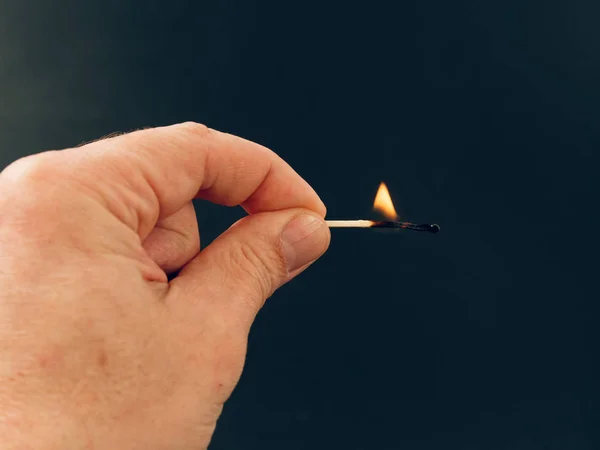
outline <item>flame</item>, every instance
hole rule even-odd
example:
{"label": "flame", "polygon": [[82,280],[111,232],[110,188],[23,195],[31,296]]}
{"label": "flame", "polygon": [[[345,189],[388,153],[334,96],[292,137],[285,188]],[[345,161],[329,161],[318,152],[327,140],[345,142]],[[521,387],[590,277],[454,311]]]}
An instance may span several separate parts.
{"label": "flame", "polygon": [[378,212],[382,213],[387,219],[392,220],[398,220],[398,214],[397,214],[392,201],[387,187],[385,183],[381,182],[374,200],[373,209]]}

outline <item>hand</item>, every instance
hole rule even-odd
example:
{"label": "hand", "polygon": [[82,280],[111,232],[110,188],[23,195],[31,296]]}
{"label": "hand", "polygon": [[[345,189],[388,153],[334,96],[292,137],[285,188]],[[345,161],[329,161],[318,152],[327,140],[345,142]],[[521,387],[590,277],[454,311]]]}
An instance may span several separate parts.
{"label": "hand", "polygon": [[[232,392],[243,368],[249,329],[258,310],[274,290],[301,272],[328,248],[329,232],[323,221],[325,207],[311,187],[281,159],[262,146],[191,123],[136,132],[61,151],[48,152],[21,159],[0,173],[0,437],[0,449],[206,449],[223,405]],[[199,232],[191,199],[200,198],[227,206],[240,205],[249,213],[200,253]],[[170,282],[168,274],[178,274]]]}

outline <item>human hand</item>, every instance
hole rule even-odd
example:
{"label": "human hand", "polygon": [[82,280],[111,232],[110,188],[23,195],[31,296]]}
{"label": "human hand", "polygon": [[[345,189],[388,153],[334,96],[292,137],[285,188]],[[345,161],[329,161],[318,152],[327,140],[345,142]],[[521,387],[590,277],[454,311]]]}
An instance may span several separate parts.
{"label": "human hand", "polygon": [[[137,132],[91,143],[82,147],[30,156],[10,165],[0,175],[0,449],[206,449],[224,402],[228,399],[242,371],[249,329],[258,310],[273,291],[302,271],[328,248],[329,232],[323,221],[326,209],[314,191],[284,161],[262,146],[195,124],[189,123]],[[191,199],[200,198],[224,205],[242,205],[248,214],[201,252],[198,228]]]}

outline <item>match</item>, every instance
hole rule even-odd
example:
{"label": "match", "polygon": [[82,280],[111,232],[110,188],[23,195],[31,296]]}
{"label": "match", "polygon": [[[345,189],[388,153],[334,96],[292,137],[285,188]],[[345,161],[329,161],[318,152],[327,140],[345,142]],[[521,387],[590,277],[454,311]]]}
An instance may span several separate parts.
{"label": "match", "polygon": [[415,224],[407,222],[387,221],[356,220],[327,220],[326,223],[331,228],[371,228],[404,229],[433,233],[437,233],[441,230],[438,224]]}

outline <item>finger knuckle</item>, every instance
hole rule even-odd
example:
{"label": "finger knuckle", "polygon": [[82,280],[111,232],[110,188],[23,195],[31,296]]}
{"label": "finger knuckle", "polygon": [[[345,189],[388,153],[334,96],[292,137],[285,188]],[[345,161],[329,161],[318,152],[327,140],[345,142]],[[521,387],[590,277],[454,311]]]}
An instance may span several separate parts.
{"label": "finger knuckle", "polygon": [[185,263],[200,252],[200,238],[199,233],[189,233],[178,231],[171,233],[170,237],[172,254],[173,258],[182,257],[186,259]]}
{"label": "finger knuckle", "polygon": [[285,264],[281,252],[277,249],[254,245],[247,243],[241,243],[234,249],[232,257],[232,262],[236,270],[245,275],[244,279],[248,279],[250,284],[251,294],[259,295],[263,301],[271,295],[277,286],[279,281],[285,274]]}
{"label": "finger knuckle", "polygon": [[185,132],[193,135],[197,137],[204,138],[208,137],[213,132],[210,128],[205,125],[191,121],[180,124],[181,129]]}
{"label": "finger knuckle", "polygon": [[58,175],[59,169],[56,152],[46,152],[38,154],[27,156],[16,161],[9,165],[2,173],[4,179],[7,179],[20,185],[37,185],[50,182],[55,181]]}

